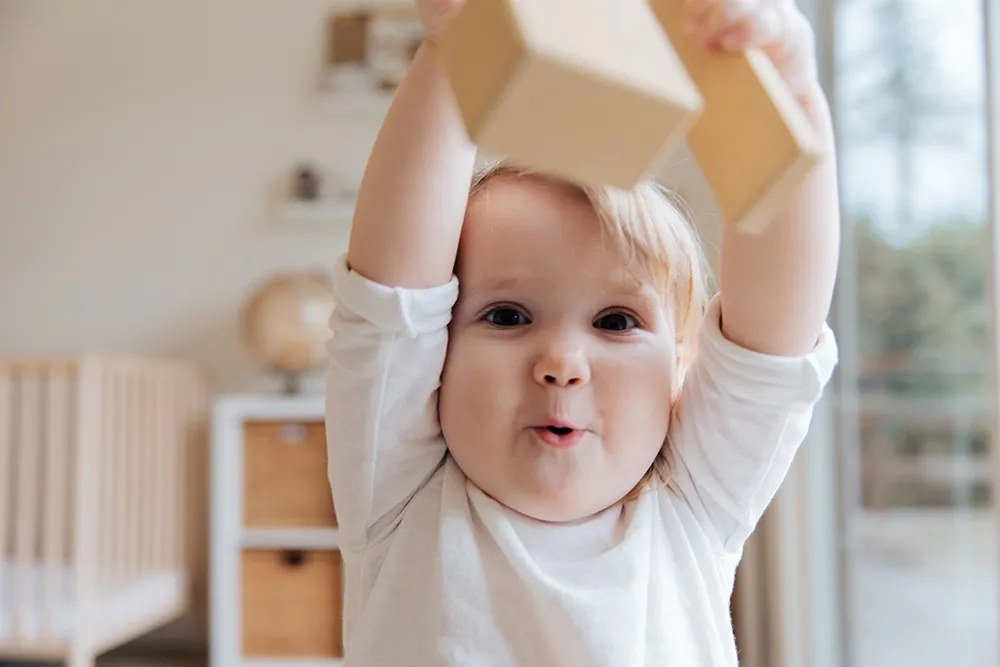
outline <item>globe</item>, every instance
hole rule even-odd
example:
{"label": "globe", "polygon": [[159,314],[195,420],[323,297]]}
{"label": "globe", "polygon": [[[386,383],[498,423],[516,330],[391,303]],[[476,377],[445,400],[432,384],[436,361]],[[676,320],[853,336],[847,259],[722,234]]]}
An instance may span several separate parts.
{"label": "globe", "polygon": [[321,272],[291,271],[271,276],[252,290],[243,310],[243,333],[245,342],[254,358],[271,371],[282,374],[286,380],[286,392],[296,392],[301,375],[319,370],[325,358],[325,344],[330,339],[329,319],[335,306],[334,295],[330,279]]}

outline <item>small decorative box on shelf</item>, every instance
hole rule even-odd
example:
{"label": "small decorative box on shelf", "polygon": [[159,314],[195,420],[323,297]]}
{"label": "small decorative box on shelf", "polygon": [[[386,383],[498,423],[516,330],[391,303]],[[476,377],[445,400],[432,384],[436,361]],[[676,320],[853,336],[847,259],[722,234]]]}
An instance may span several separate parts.
{"label": "small decorative box on shelf", "polygon": [[274,667],[291,664],[312,667],[335,667],[342,657],[342,572],[335,515],[327,475],[323,395],[297,396],[222,396],[214,406],[212,443],[211,592],[211,667]]}

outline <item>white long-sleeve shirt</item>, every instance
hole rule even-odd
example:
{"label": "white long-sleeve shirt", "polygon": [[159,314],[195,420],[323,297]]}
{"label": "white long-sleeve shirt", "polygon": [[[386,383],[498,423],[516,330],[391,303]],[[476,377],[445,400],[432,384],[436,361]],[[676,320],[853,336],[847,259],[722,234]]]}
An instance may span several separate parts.
{"label": "white long-sleeve shirt", "polygon": [[700,333],[700,353],[686,377],[669,431],[667,486],[571,526],[535,522],[493,501],[467,479],[447,451],[437,420],[437,394],[447,346],[447,327],[458,292],[457,280],[426,290],[387,288],[351,272],[342,257],[335,267],[336,308],[332,317],[327,396],[328,470],[336,508],[345,574],[344,636],[347,666],[384,667],[436,665],[582,667],[655,665],[659,667],[735,666],[738,662],[729,605],[736,571],[746,540],[779,487],[808,428],[812,411],[838,362],[833,332],[825,326],[815,349],[800,357],[772,357],[741,348],[721,336],[718,299],[713,301]]}

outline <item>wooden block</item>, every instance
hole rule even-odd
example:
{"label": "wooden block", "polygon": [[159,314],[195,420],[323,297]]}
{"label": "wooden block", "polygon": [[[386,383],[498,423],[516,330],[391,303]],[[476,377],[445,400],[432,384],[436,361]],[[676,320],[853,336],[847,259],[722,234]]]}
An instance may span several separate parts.
{"label": "wooden block", "polygon": [[704,99],[704,109],[688,133],[688,142],[723,212],[725,223],[748,233],[758,233],[764,229],[801,183],[820,158],[821,143],[804,112],[767,56],[757,50],[743,55],[705,52],[683,29],[681,19],[684,0],[649,0],[650,5],[677,53]]}
{"label": "wooden block", "polygon": [[702,99],[645,0],[464,0],[440,42],[448,77],[470,138],[482,150],[527,167],[562,176],[579,183],[631,188],[657,164],[684,137],[701,108]]}

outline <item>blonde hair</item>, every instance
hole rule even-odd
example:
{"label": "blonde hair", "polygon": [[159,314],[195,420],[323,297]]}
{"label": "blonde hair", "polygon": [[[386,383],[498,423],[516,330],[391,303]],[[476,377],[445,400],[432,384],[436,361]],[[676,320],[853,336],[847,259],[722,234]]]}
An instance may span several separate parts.
{"label": "blonde hair", "polygon": [[[490,181],[499,177],[526,177],[539,179],[561,185],[584,197],[596,212],[604,237],[612,243],[620,254],[625,266],[632,267],[645,278],[653,280],[660,290],[673,320],[676,337],[675,391],[679,388],[697,350],[698,330],[709,301],[709,273],[699,236],[689,220],[689,213],[680,198],[671,190],[652,180],[645,180],[632,189],[626,190],[608,187],[582,187],[555,176],[518,167],[504,161],[498,161],[475,173],[468,196],[470,200],[485,189]],[[637,485],[621,502],[627,502],[637,497],[663,469],[665,461],[659,456]]]}

